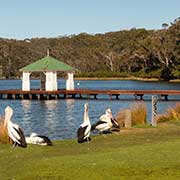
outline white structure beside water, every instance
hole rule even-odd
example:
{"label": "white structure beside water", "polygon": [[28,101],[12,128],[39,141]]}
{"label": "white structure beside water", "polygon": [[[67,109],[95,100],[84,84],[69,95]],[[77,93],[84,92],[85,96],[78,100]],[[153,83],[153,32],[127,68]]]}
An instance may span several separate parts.
{"label": "white structure beside water", "polygon": [[20,69],[20,70],[22,73],[22,90],[25,91],[29,91],[31,90],[30,81],[30,77],[33,72],[39,72],[40,74],[40,90],[50,91],[54,91],[58,90],[57,76],[57,72],[63,72],[67,73],[66,88],[66,90],[74,90],[74,68],[52,57],[48,54],[47,56],[35,62]]}

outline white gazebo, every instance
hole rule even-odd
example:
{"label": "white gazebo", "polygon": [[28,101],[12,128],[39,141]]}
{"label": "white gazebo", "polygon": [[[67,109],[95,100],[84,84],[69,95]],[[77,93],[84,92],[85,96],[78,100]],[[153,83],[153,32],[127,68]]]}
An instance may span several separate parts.
{"label": "white gazebo", "polygon": [[23,74],[22,75],[22,90],[25,91],[30,91],[30,77],[31,73],[35,72],[39,72],[41,74],[40,77],[41,84],[40,87],[41,90],[51,91],[55,91],[58,90],[57,76],[57,72],[66,72],[67,74],[66,86],[66,90],[74,90],[74,77],[73,79],[75,69],[72,67],[52,57],[48,54],[47,56],[35,62],[20,69],[20,70]]}

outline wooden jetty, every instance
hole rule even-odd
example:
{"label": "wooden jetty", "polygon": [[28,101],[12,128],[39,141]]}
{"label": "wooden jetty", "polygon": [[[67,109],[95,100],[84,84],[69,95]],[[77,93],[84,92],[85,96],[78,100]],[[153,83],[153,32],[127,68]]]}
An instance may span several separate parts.
{"label": "wooden jetty", "polygon": [[164,100],[168,100],[168,96],[171,95],[180,95],[180,90],[92,90],[84,89],[68,90],[60,89],[55,91],[35,90],[26,91],[18,90],[0,90],[0,99],[22,99],[20,100],[27,99],[33,100],[35,99],[39,100],[44,99],[48,99],[46,100],[53,99],[58,99],[69,98],[78,99],[87,98],[94,99],[98,99],[98,95],[108,95],[109,99],[119,99],[120,94],[121,95],[132,95],[138,100],[143,100],[143,96],[146,95],[156,95],[160,97],[158,98],[163,98]]}

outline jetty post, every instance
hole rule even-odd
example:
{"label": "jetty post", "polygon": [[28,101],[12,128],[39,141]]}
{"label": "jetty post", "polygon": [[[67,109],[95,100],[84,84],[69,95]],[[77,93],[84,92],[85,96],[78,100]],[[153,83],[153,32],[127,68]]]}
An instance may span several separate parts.
{"label": "jetty post", "polygon": [[152,96],[152,112],[151,121],[151,125],[155,127],[157,126],[157,117],[156,119],[157,115],[157,97],[156,96]]}
{"label": "jetty post", "polygon": [[132,126],[132,121],[131,110],[129,109],[125,109],[125,128],[131,128]]}

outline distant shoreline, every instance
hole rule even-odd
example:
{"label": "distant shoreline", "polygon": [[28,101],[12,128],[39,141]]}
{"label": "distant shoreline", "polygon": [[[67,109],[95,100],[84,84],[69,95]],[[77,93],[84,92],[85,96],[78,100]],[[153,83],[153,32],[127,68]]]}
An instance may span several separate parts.
{"label": "distant shoreline", "polygon": [[155,78],[144,78],[130,77],[101,77],[103,78],[97,77],[80,77],[76,78],[75,76],[75,80],[132,80],[147,81],[159,81],[159,79]]}
{"label": "distant shoreline", "polygon": [[[164,81],[157,78],[144,78],[131,76],[129,77],[76,77],[73,79],[78,80],[128,80],[143,81]],[[0,80],[22,80],[19,78],[14,78],[8,79],[4,78],[0,78]],[[173,79],[175,80],[171,80],[168,82],[180,82],[180,79]],[[40,79],[38,78],[31,78],[31,80],[36,79]],[[61,79],[60,77],[59,79]]]}
{"label": "distant shoreline", "polygon": [[[80,77],[76,78],[75,76],[75,80],[129,80],[144,81],[161,81],[163,80],[159,80],[158,78],[147,78],[133,77],[106,77],[102,78],[96,77]],[[168,82],[180,82],[180,79],[176,79],[175,80],[171,80]]]}

